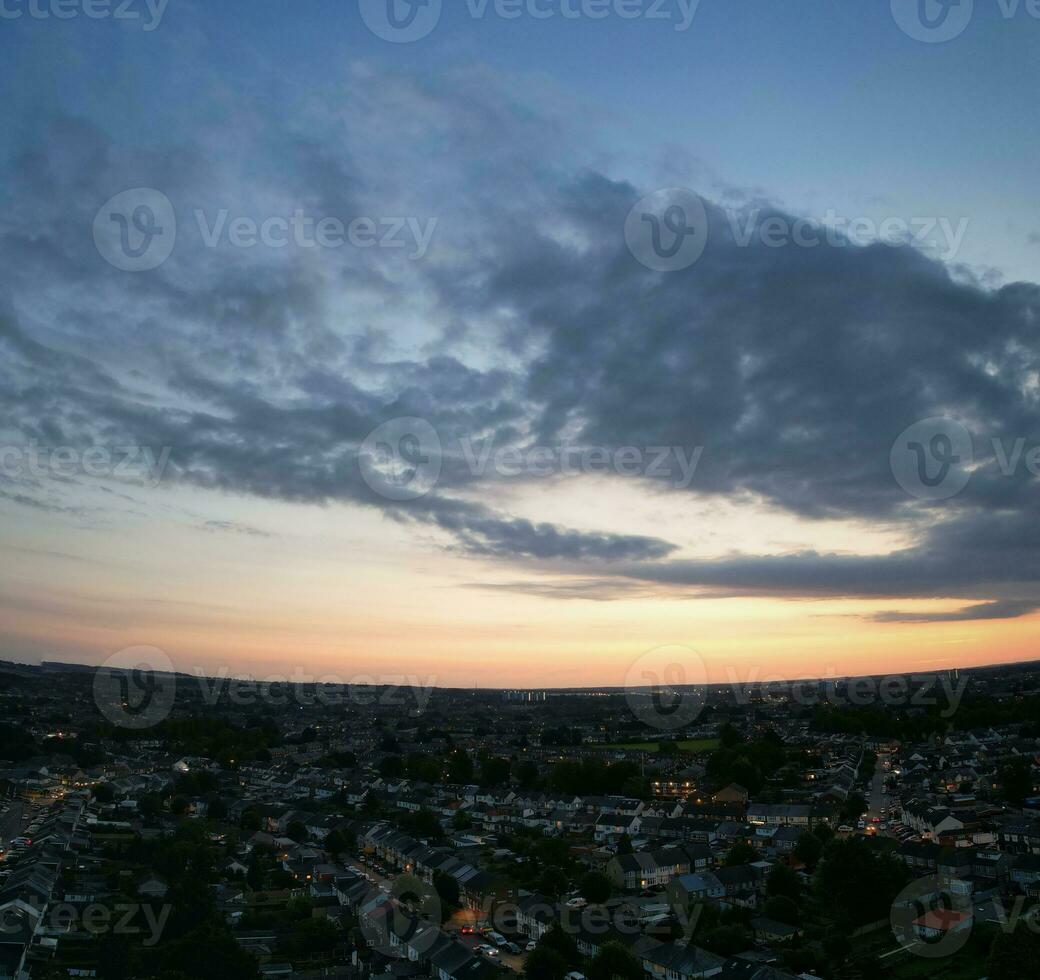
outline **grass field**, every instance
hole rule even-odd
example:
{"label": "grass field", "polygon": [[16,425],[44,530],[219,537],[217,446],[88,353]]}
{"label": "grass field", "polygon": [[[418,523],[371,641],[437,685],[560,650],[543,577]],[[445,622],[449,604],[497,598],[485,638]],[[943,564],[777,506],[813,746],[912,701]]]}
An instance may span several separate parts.
{"label": "grass field", "polygon": [[[678,741],[670,744],[674,744],[678,750],[684,752],[697,753],[713,751],[719,744],[719,739],[705,738]],[[607,749],[638,750],[657,752],[661,743],[657,741],[612,743],[602,746]]]}

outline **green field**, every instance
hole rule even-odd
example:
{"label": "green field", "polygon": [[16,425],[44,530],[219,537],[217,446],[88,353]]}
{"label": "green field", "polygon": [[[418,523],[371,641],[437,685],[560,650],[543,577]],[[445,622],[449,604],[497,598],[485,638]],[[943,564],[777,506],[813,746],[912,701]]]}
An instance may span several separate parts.
{"label": "green field", "polygon": [[[713,751],[719,744],[719,739],[705,738],[678,741],[665,744],[674,744],[679,751],[697,753]],[[661,743],[657,741],[612,743],[602,746],[607,749],[638,750],[653,752],[658,751]]]}

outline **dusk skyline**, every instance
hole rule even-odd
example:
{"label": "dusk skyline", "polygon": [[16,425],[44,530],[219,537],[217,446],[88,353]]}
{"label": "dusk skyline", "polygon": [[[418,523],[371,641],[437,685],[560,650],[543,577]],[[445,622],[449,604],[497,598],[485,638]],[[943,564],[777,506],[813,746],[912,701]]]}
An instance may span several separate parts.
{"label": "dusk skyline", "polygon": [[375,4],[206,4],[130,4],[138,19],[40,16],[13,2],[0,22],[4,143],[0,221],[0,591],[2,660],[101,663],[129,646],[159,647],[179,671],[435,676],[438,687],[620,686],[646,651],[674,645],[696,650],[711,682],[943,669],[1035,659],[1040,587],[1037,475],[1040,471],[1040,206],[1035,195],[1037,50],[1040,24],[1027,7],[977,1],[949,39],[910,36],[901,0],[867,9],[757,2],[646,5],[518,4],[398,6],[437,22],[413,42],[377,36]]}

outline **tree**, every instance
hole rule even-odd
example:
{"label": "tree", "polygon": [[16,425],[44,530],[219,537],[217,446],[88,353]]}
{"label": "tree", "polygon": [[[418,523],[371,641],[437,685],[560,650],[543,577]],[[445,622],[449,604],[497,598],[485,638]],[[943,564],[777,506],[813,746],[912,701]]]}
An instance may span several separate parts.
{"label": "tree", "polygon": [[633,854],[633,847],[631,838],[627,833],[623,833],[620,837],[618,841],[616,853],[619,855],[629,854]]}
{"label": "tree", "polygon": [[539,945],[527,955],[524,965],[524,973],[528,980],[563,980],[569,970],[568,964],[558,952],[545,946]]}
{"label": "tree", "polygon": [[458,880],[452,875],[436,870],[433,875],[433,885],[441,904],[441,922],[447,921],[454,909],[460,907],[460,889]]}
{"label": "tree", "polygon": [[740,734],[731,724],[727,723],[721,728],[719,735],[720,739],[720,743],[723,747],[732,748],[739,744],[743,740]]}
{"label": "tree", "polygon": [[539,890],[552,898],[558,898],[567,888],[569,883],[566,874],[558,868],[550,866],[544,870],[539,879]]}
{"label": "tree", "polygon": [[619,942],[612,941],[604,944],[591,962],[587,973],[589,980],[644,980],[644,973],[641,962],[633,955],[631,951]]}
{"label": "tree", "polygon": [[818,838],[821,842],[825,844],[834,838],[834,829],[827,823],[819,823],[812,829],[811,833]]}
{"label": "tree", "polygon": [[473,778],[473,762],[464,750],[455,749],[448,758],[446,778],[450,783],[469,784]]}
{"label": "tree", "polygon": [[386,779],[397,779],[404,775],[405,767],[404,762],[400,755],[387,755],[379,762],[378,769],[381,776]]}
{"label": "tree", "polygon": [[841,818],[848,821],[857,820],[861,815],[867,811],[868,807],[866,799],[860,793],[851,793],[843,804],[841,811]]}
{"label": "tree", "polygon": [[816,834],[806,831],[800,836],[792,853],[796,859],[811,869],[815,867],[823,851],[823,841]]}
{"label": "tree", "polygon": [[712,952],[725,957],[730,957],[748,948],[752,941],[751,935],[742,927],[736,924],[721,925],[702,936],[698,933],[698,944]]}
{"label": "tree", "polygon": [[439,819],[434,812],[424,807],[417,811],[408,813],[400,818],[400,825],[405,831],[421,838],[441,838],[445,835]]}
{"label": "tree", "polygon": [[297,843],[303,843],[308,839],[309,835],[306,827],[300,820],[293,820],[288,824],[285,835]]}
{"label": "tree", "polygon": [[434,783],[440,780],[443,769],[443,763],[441,759],[430,754],[417,752],[410,754],[407,758],[406,770],[409,778],[424,782]]}
{"label": "tree", "polygon": [[1024,923],[1019,922],[1018,926],[1010,932],[998,934],[991,944],[988,961],[988,980],[1020,980],[1035,975],[1036,964],[1040,959],[1040,935],[1025,927]]}
{"label": "tree", "polygon": [[725,862],[725,866],[730,867],[748,863],[755,860],[757,855],[753,847],[748,843],[744,841],[738,841],[730,850],[726,856]]}
{"label": "tree", "polygon": [[494,757],[483,760],[481,764],[481,773],[480,780],[482,785],[486,787],[493,787],[503,785],[508,781],[510,772],[509,759]]}
{"label": "tree", "polygon": [[766,901],[763,907],[764,914],[768,917],[790,925],[797,925],[800,921],[800,911],[798,902],[794,898],[783,895],[775,895]]}
{"label": "tree", "polygon": [[526,789],[530,789],[536,786],[538,782],[538,769],[536,764],[530,760],[523,760],[515,766],[514,774],[521,788]]}
{"label": "tree", "polygon": [[823,948],[827,962],[833,966],[840,966],[847,958],[852,950],[852,944],[845,932],[831,931],[824,937]]}
{"label": "tree", "polygon": [[334,828],[328,835],[325,841],[325,847],[334,858],[338,858],[342,853],[355,851],[357,846],[356,837],[353,831]]}
{"label": "tree", "polygon": [[[193,932],[161,947],[160,963],[167,969],[197,980],[255,980],[258,976],[257,959],[241,948],[223,924],[211,923]],[[200,955],[200,950],[205,951],[205,955]]]}
{"label": "tree", "polygon": [[862,837],[851,837],[844,840],[833,840],[825,846],[822,858],[814,874],[813,889],[827,918],[834,924],[836,931],[842,933],[853,927],[886,919],[889,915],[892,902],[907,881],[908,872],[905,866],[889,854],[876,853],[869,848]]}
{"label": "tree", "polygon": [[561,956],[568,968],[576,967],[581,962],[581,956],[573,936],[561,928],[558,924],[554,924],[539,940],[538,947],[543,947],[553,950]]}
{"label": "tree", "polygon": [[609,899],[612,892],[612,884],[610,880],[605,874],[595,871],[590,871],[581,877],[579,885],[581,893],[590,903],[599,904],[605,903]]}
{"label": "tree", "polygon": [[102,782],[95,785],[92,790],[93,795],[96,800],[103,804],[109,804],[114,801],[115,795],[113,788],[109,783]]}
{"label": "tree", "polygon": [[770,871],[766,879],[766,890],[768,896],[782,896],[796,901],[800,896],[802,889],[798,875],[790,868],[785,865],[776,864]]}
{"label": "tree", "polygon": [[1021,806],[1026,798],[1033,795],[1033,789],[1034,781],[1032,775],[1031,762],[1027,759],[1018,759],[1004,766],[998,771],[998,777],[1003,797],[1014,806]]}

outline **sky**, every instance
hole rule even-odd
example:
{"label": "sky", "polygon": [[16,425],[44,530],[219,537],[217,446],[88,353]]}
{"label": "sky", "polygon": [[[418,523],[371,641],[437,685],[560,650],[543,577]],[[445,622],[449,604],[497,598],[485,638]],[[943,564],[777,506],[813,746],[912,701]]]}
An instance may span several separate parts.
{"label": "sky", "polygon": [[246,2],[3,0],[0,16],[0,659],[101,663],[133,646],[155,647],[186,672],[423,679],[444,686],[615,686],[646,675],[661,650],[685,650],[687,680],[752,680],[924,670],[1035,658],[1040,585],[1037,477],[1040,472],[1040,205],[1035,194],[1040,18],[1015,0],[841,4],[812,0],[535,0]]}

